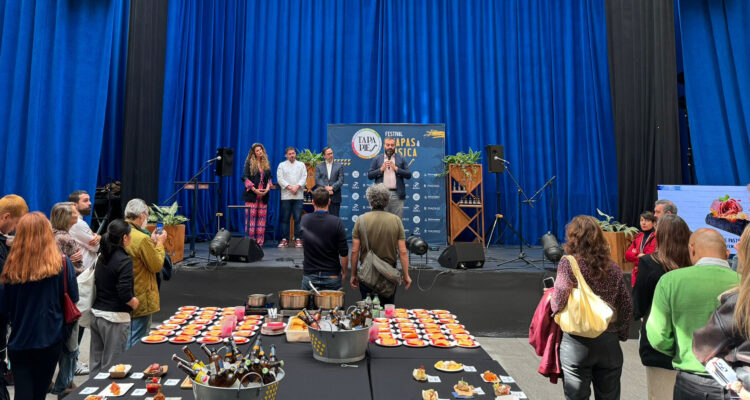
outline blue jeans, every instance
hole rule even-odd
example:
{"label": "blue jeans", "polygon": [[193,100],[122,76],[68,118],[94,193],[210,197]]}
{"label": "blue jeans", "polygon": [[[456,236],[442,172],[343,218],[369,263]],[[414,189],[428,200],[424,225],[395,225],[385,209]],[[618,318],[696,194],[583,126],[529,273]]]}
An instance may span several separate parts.
{"label": "blue jeans", "polygon": [[303,276],[301,285],[303,290],[311,290],[309,285],[310,281],[318,290],[338,290],[342,289],[342,282],[341,275],[334,275],[333,273],[317,272],[318,273],[304,274]]}
{"label": "blue jeans", "polygon": [[76,342],[74,342],[76,345],[74,350],[69,349],[67,345],[71,341],[69,337],[63,341],[62,350],[59,355],[58,361],[59,365],[59,371],[52,390],[51,391],[52,394],[60,394],[72,385],[75,374],[76,366],[79,353],[77,343],[78,329],[74,329],[69,335],[75,335]]}
{"label": "blue jeans", "polygon": [[141,338],[147,336],[150,329],[151,324],[152,320],[152,315],[148,315],[140,317],[131,319],[131,324],[130,335],[126,349],[129,349],[139,342]]}
{"label": "blue jeans", "polygon": [[295,239],[301,238],[301,229],[300,224],[303,205],[303,200],[281,200],[280,225],[281,229],[282,239],[287,239],[289,236],[289,223],[290,215],[294,218],[294,235]]}

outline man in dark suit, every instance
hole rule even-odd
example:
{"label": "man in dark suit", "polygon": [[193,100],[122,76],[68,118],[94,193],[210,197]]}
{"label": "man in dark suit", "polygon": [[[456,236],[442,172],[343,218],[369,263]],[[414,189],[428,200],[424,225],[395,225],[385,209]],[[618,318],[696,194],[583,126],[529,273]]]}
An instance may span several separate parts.
{"label": "man in dark suit", "polygon": [[328,210],[329,214],[333,215],[338,217],[341,203],[341,188],[344,182],[344,173],[343,166],[339,163],[334,163],[334,157],[332,148],[326,147],[323,151],[325,162],[316,165],[315,178],[316,185],[324,188],[328,191],[331,201]]}
{"label": "man in dark suit", "polygon": [[402,218],[404,202],[406,196],[404,179],[410,179],[412,174],[405,159],[399,154],[395,152],[396,144],[395,138],[391,137],[387,137],[384,142],[384,155],[375,157],[368,172],[368,178],[375,181],[375,183],[383,183],[390,190],[390,199],[388,205],[385,210],[394,214]]}

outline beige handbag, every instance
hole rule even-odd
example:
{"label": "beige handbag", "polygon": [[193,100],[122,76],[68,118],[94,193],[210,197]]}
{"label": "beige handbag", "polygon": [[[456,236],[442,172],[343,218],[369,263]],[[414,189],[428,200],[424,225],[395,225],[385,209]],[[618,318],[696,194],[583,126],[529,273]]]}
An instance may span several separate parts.
{"label": "beige handbag", "polygon": [[612,308],[597,295],[593,292],[584,279],[580,271],[579,265],[573,256],[566,256],[571,266],[571,269],[578,283],[578,287],[573,289],[569,295],[568,301],[565,309],[556,314],[554,318],[556,323],[560,326],[563,332],[574,335],[590,338],[595,338],[602,334],[607,328],[614,313]]}

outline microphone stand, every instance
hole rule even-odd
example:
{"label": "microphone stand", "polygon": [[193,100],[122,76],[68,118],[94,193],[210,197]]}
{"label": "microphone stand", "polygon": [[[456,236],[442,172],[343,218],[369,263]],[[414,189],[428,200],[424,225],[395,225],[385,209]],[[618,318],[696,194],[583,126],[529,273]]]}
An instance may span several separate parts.
{"label": "microphone stand", "polygon": [[[511,172],[508,164],[506,164],[505,169],[509,176],[510,176],[516,187],[518,196],[517,206],[519,222],[518,227],[519,247],[519,256],[514,259],[504,261],[498,264],[498,266],[517,261],[522,261],[529,265],[536,266],[533,262],[528,260],[526,255],[523,250],[524,243],[531,249],[531,245],[526,241],[522,234],[523,232],[522,203],[526,203],[533,207],[533,203],[535,200],[531,199],[527,196],[518,182]],[[522,201],[522,195],[526,199]]]}
{"label": "microphone stand", "polygon": [[195,252],[195,248],[197,233],[196,219],[197,219],[198,189],[197,184],[198,178],[211,164],[217,160],[215,159],[208,161],[194,176],[187,181],[176,191],[166,199],[163,203],[166,204],[173,199],[191,183],[193,186],[193,204],[190,223],[191,229],[190,254],[187,258],[196,258]]}

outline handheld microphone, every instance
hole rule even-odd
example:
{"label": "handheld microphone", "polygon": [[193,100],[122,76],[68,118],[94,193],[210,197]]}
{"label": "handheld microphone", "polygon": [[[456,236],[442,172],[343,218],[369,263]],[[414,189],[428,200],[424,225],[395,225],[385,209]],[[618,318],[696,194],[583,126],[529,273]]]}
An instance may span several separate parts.
{"label": "handheld microphone", "polygon": [[509,165],[510,163],[510,162],[504,159],[497,156],[494,156],[494,159],[502,162]]}
{"label": "handheld microphone", "polygon": [[210,163],[212,162],[221,160],[222,158],[221,156],[217,156],[216,158],[211,159],[207,161],[206,162],[206,163]]}

